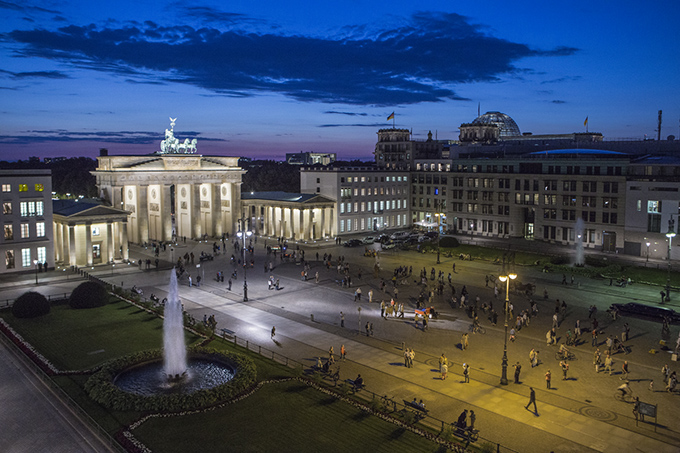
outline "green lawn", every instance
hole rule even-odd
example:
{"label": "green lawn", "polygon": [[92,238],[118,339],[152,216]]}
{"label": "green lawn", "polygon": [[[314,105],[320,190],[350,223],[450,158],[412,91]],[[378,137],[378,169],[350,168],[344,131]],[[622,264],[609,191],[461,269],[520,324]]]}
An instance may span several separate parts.
{"label": "green lawn", "polygon": [[[147,313],[126,302],[113,298],[113,302],[103,307],[76,310],[70,308],[67,304],[53,305],[50,313],[43,317],[28,319],[15,319],[9,310],[1,311],[0,315],[19,333],[58,368],[62,370],[78,370],[89,369],[112,359],[137,351],[162,347],[162,319]],[[194,343],[198,338],[192,335],[186,335],[187,343]]]}
{"label": "green lawn", "polygon": [[253,452],[273,451],[282,452],[318,452],[322,451],[371,452],[430,452],[439,451],[438,445],[393,424],[372,416],[352,406],[296,381],[290,381],[266,385],[247,398],[219,409],[197,414],[165,418],[151,418],[135,430],[134,434],[152,450],[170,453],[199,450],[203,452],[224,451]]}

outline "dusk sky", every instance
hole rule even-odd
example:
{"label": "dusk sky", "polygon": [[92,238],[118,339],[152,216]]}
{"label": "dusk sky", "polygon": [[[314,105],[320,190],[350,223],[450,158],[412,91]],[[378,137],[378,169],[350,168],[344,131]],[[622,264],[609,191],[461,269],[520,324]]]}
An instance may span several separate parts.
{"label": "dusk sky", "polygon": [[522,131],[536,134],[582,132],[587,116],[589,130],[603,133],[606,139],[656,137],[657,111],[663,110],[662,138],[680,135],[680,30],[680,2],[651,0],[545,2],[541,1],[375,1],[342,0],[331,2],[283,1],[65,1],[0,1],[0,160],[26,159],[30,156],[97,156],[101,147],[113,154],[147,154],[157,151],[170,117],[177,118],[175,137],[198,139],[198,152],[204,154],[282,159],[287,151],[338,152],[338,159],[371,159],[379,128],[393,127],[387,116],[394,111],[397,127],[412,129],[415,139],[424,139],[429,129],[441,139],[458,139],[458,125],[474,120],[478,111],[501,111],[513,117]]}

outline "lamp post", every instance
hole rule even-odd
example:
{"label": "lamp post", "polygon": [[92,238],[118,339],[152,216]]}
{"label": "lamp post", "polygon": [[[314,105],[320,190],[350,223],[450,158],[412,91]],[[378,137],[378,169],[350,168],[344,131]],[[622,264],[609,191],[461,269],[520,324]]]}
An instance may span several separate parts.
{"label": "lamp post", "polygon": [[507,372],[508,363],[507,354],[508,314],[509,300],[509,288],[510,280],[513,280],[517,278],[517,274],[513,272],[506,273],[504,268],[503,271],[503,275],[499,275],[499,280],[506,283],[506,292],[504,310],[504,326],[505,330],[504,343],[504,348],[502,362],[502,371],[500,383],[502,385],[508,385]]}
{"label": "lamp post", "polygon": [[651,244],[650,242],[646,242],[647,252],[646,261],[646,265],[644,266],[647,266],[647,264],[649,261],[649,249]]}
{"label": "lamp post", "polygon": [[670,301],[670,292],[671,286],[670,282],[671,262],[671,254],[672,238],[676,236],[674,229],[674,224],[675,222],[672,215],[671,216],[668,225],[668,232],[665,234],[668,239],[668,246],[667,259],[668,263],[667,280],[665,291],[666,294],[665,299],[666,303]]}
{"label": "lamp post", "polygon": [[[248,291],[247,283],[246,268],[247,270],[246,255],[246,239],[252,235],[252,232],[246,229],[245,219],[239,219],[239,229],[237,233],[237,236],[242,239],[243,265],[244,274],[243,299],[244,303],[248,301],[247,289]],[[241,228],[241,224],[243,224],[243,231]]]}
{"label": "lamp post", "polygon": [[38,260],[34,260],[35,274],[35,284],[38,285]]}

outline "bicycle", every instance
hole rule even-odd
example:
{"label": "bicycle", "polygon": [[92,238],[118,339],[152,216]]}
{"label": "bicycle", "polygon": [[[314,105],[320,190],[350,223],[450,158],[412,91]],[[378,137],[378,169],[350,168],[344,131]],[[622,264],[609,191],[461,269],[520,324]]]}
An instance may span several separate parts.
{"label": "bicycle", "polygon": [[620,390],[615,391],[615,398],[619,401],[625,402],[628,403],[632,403],[635,401],[635,397],[633,395],[632,391],[626,391],[624,392]]}
{"label": "bicycle", "polygon": [[472,324],[470,328],[473,334],[474,333],[486,334],[486,329],[483,327],[479,325]]}
{"label": "bicycle", "polygon": [[577,359],[574,353],[570,351],[563,352],[557,351],[555,354],[555,359],[558,360],[577,360]]}

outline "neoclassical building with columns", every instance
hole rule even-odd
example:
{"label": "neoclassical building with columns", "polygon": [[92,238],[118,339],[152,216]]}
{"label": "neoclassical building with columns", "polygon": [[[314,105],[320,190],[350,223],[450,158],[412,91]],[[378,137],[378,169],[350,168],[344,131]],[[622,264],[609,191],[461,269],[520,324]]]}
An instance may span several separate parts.
{"label": "neoclassical building with columns", "polygon": [[109,156],[105,154],[98,157],[98,168],[92,172],[95,177],[100,197],[114,207],[128,212],[128,237],[130,242],[141,244],[153,240],[169,241],[176,237],[199,238],[205,236],[218,237],[223,234],[236,232],[239,217],[242,176],[246,171],[238,167],[238,157],[205,156],[193,154],[164,153],[136,156]]}
{"label": "neoclassical building with columns", "polygon": [[246,192],[241,195],[242,207],[242,218],[248,221],[247,228],[259,235],[309,242],[337,236],[336,221],[335,200],[320,194],[308,194],[281,192]]}

